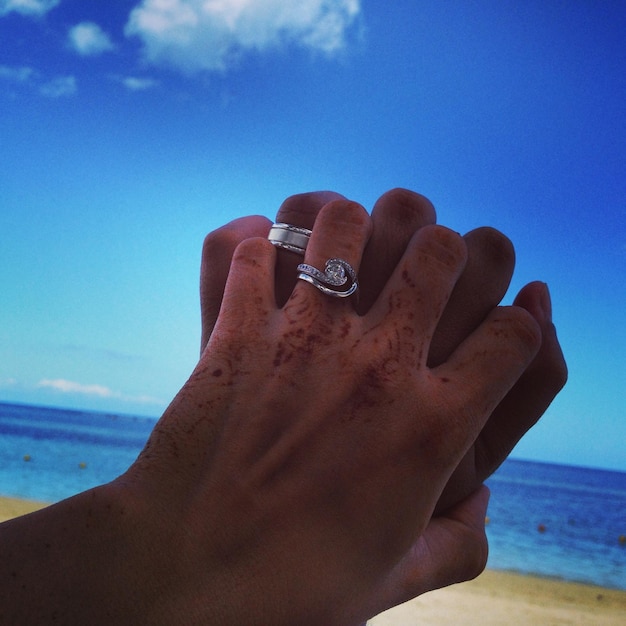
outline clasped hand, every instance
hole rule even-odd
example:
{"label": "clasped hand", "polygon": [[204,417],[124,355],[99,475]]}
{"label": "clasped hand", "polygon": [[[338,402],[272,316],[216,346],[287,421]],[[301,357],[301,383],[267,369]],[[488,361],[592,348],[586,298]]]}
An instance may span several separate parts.
{"label": "clasped hand", "polygon": [[[198,365],[157,426],[145,450],[123,479],[144,505],[158,512],[164,562],[180,564],[168,581],[171,597],[178,597],[189,624],[355,625],[393,604],[442,585],[469,578],[483,569],[487,554],[483,523],[487,496],[484,489],[452,505],[442,517],[432,517],[444,489],[488,421],[542,348],[542,329],[534,316],[522,307],[495,307],[439,365],[428,361],[434,335],[469,256],[465,239],[444,227],[428,225],[416,230],[387,280],[361,315],[351,301],[330,299],[309,284],[297,280],[282,307],[275,282],[278,251],[264,238],[243,239],[234,252],[220,310]],[[304,261],[318,268],[335,256],[346,260],[359,272],[373,221],[358,204],[338,200],[325,205],[318,214]]]}

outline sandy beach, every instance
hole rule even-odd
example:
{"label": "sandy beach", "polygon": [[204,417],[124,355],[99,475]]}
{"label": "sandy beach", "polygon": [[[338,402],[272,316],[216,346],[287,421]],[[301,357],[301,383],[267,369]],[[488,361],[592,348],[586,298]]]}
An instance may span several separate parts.
{"label": "sandy beach", "polygon": [[45,507],[45,503],[0,496],[0,523],[21,515],[23,515]]}
{"label": "sandy beach", "polygon": [[[369,622],[369,626],[502,626],[623,626],[626,622],[626,591],[617,591],[589,585],[565,582],[537,577],[487,570],[476,580],[433,592],[381,614]],[[45,504],[12,498],[0,497],[0,522],[42,508]]]}
{"label": "sandy beach", "polygon": [[626,591],[610,590],[595,586],[571,583],[531,576],[487,570],[475,580],[432,592],[386,612],[368,622],[369,626],[568,626],[623,626],[626,622]]}

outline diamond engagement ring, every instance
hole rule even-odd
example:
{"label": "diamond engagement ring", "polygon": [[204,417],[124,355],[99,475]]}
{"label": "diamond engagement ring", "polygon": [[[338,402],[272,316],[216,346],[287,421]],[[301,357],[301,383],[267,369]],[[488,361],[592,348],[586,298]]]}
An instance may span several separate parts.
{"label": "diamond engagement ring", "polygon": [[269,231],[268,238],[271,243],[275,246],[304,256],[305,251],[312,231],[308,229],[299,227],[284,223],[274,223]]}
{"label": "diamond engagement ring", "polygon": [[[332,297],[345,298],[354,294],[358,289],[358,283],[356,273],[349,263],[341,259],[333,258],[326,261],[324,273],[313,266],[306,264],[301,264],[297,266],[298,273],[298,279],[302,280],[311,284],[323,293]],[[335,288],[346,286],[346,288],[341,290]]]}

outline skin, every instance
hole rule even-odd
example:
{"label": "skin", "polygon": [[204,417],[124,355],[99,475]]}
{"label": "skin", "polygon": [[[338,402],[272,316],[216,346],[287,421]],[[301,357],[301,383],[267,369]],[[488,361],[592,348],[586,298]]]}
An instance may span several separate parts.
{"label": "skin", "polygon": [[[525,286],[515,298],[514,305],[526,309],[535,319],[540,327],[542,340],[537,356],[490,417],[483,430],[455,471],[441,497],[435,510],[440,513],[470,495],[498,468],[524,434],[538,421],[567,380],[567,369],[552,320],[552,309],[547,284],[534,282]],[[433,366],[442,363],[500,302],[508,289],[515,263],[514,246],[503,234],[493,228],[479,228],[464,236],[468,252],[467,261],[437,327],[429,350],[428,363]],[[362,314],[370,309],[394,270],[412,236],[420,229],[436,222],[436,212],[431,202],[420,194],[404,189],[394,189],[382,195],[373,208],[371,220],[372,231],[364,252],[359,274],[361,288],[357,311]],[[208,235],[205,241],[201,270],[202,337],[201,350],[205,347],[215,324],[234,248],[247,237],[266,236],[272,223],[261,217],[250,217],[237,220]],[[328,202],[346,199],[335,192],[316,192],[290,196],[280,207],[275,220],[312,229],[320,211]],[[302,257],[280,250],[278,254],[276,273],[278,305],[284,305],[295,284],[296,268]]]}
{"label": "skin", "polygon": [[[525,307],[492,307],[439,364],[433,361],[435,339],[472,256],[468,241],[444,227],[423,224],[412,233],[376,297],[367,302],[366,280],[362,288],[368,311],[356,311],[351,301],[332,300],[301,280],[291,288],[280,282],[281,255],[265,238],[245,237],[233,247],[226,284],[203,282],[204,323],[208,291],[217,290],[221,304],[196,369],[159,421],[138,461],[118,480],[36,513],[1,525],[0,622],[11,623],[328,625],[356,625],[392,605],[429,590],[476,576],[484,567],[487,549],[483,524],[488,495],[483,487],[462,498],[433,515],[445,489],[499,408],[537,360],[544,345],[542,323]],[[376,222],[356,203],[335,199],[320,206],[305,261],[320,268],[331,255],[347,259],[359,271],[375,238]]]}

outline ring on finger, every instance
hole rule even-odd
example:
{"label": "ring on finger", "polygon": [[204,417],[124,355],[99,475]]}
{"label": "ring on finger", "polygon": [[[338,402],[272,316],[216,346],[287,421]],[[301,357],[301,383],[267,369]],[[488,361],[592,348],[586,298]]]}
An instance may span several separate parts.
{"label": "ring on finger", "polygon": [[[332,297],[341,298],[346,298],[356,293],[358,289],[358,282],[356,273],[352,267],[347,261],[337,258],[331,258],[326,262],[324,272],[308,264],[301,264],[297,266],[298,273],[298,279],[302,280],[311,284],[323,293]],[[347,286],[343,289],[336,288]]]}
{"label": "ring on finger", "polygon": [[312,231],[308,229],[278,222],[272,225],[268,235],[268,240],[275,246],[303,256],[307,247]]}

